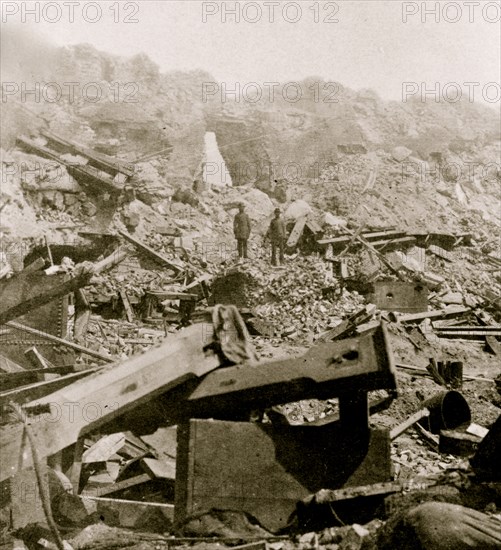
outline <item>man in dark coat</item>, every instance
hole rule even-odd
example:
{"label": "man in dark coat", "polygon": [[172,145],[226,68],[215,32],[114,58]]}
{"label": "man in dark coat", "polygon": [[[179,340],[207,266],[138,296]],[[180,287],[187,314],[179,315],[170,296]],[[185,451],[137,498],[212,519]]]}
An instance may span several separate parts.
{"label": "man in dark coat", "polygon": [[280,264],[284,264],[284,253],[286,233],[285,225],[280,216],[281,213],[279,208],[276,208],[274,212],[274,217],[271,222],[266,236],[270,239],[272,248],[272,255],[271,259],[272,265],[278,265],[277,258],[277,250],[279,253],[279,260]]}
{"label": "man in dark coat", "polygon": [[234,235],[237,241],[238,249],[238,254],[240,258],[247,258],[247,242],[249,238],[251,229],[251,224],[249,216],[245,212],[245,207],[242,203],[239,206],[239,213],[235,216],[234,221]]}

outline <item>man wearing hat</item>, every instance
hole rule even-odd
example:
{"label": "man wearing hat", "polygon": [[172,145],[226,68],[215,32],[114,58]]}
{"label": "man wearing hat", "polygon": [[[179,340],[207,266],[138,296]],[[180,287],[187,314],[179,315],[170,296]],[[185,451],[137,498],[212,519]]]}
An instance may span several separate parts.
{"label": "man wearing hat", "polygon": [[238,256],[241,258],[247,258],[247,242],[249,238],[251,229],[251,224],[249,216],[245,212],[245,204],[239,204],[239,213],[237,213],[234,219],[234,235],[237,241],[238,249]]}
{"label": "man wearing hat", "polygon": [[271,221],[268,231],[266,235],[270,239],[272,248],[272,254],[271,261],[272,265],[278,265],[277,258],[277,250],[279,253],[279,260],[280,264],[284,264],[284,253],[286,232],[284,223],[280,216],[282,211],[277,207],[274,212],[274,217]]}

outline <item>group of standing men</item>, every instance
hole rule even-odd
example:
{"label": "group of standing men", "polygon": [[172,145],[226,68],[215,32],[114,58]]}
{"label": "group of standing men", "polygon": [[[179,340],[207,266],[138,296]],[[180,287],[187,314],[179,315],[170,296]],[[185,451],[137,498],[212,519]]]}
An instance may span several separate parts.
{"label": "group of standing men", "polygon": [[[281,217],[281,212],[279,208],[275,208],[274,216],[270,223],[266,236],[271,241],[271,261],[272,265],[284,264],[284,253],[286,234],[285,224]],[[238,252],[239,258],[248,258],[248,253],[247,244],[251,230],[251,224],[250,219],[245,210],[245,205],[239,204],[239,212],[234,219],[234,235],[237,241]]]}

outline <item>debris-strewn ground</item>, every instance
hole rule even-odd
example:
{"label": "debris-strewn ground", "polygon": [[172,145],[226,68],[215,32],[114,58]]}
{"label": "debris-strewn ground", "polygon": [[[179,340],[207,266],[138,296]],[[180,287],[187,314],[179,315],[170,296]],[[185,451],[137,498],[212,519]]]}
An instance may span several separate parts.
{"label": "debris-strewn ground", "polygon": [[[353,322],[341,336],[358,336],[378,321],[386,324],[397,370],[398,396],[387,409],[370,416],[371,426],[393,429],[418,410],[429,396],[448,389],[426,370],[431,360],[463,362],[462,392],[471,410],[472,422],[488,429],[500,415],[501,399],[494,380],[500,376],[497,334],[490,343],[478,332],[487,327],[494,330],[501,324],[500,185],[501,140],[493,128],[494,113],[462,103],[455,113],[469,129],[470,138],[447,126],[430,105],[401,107],[347,90],[344,109],[357,116],[341,130],[327,122],[332,113],[295,108],[295,114],[303,119],[302,131],[290,127],[283,105],[275,105],[275,119],[263,109],[258,116],[241,106],[202,105],[195,94],[205,74],[161,74],[150,60],[113,60],[85,45],[53,53],[68,70],[78,71],[83,59],[98,66],[104,58],[120,72],[143,80],[148,97],[136,108],[111,102],[94,106],[2,104],[2,110],[12,122],[2,145],[1,235],[0,274],[4,283],[40,257],[44,268],[73,261],[98,263],[121,248],[126,256],[110,268],[95,274],[83,291],[88,317],[82,331],[76,297],[69,309],[67,338],[118,362],[147,350],[194,321],[209,319],[214,301],[236,303],[248,325],[253,346],[262,362],[298,356],[342,327],[361,310],[369,312],[362,323]],[[219,548],[228,541],[169,540],[173,530],[157,516],[133,532],[121,530],[121,518],[106,521],[81,509],[88,526],[72,524],[69,511],[62,514],[69,523],[63,536],[76,549],[193,547],[202,550]],[[447,476],[447,486],[464,487],[471,472],[467,458],[443,453],[412,427],[392,442],[393,479],[407,485],[407,492]],[[114,196],[72,173],[66,165],[26,150],[16,139],[30,134],[41,147],[50,146],[39,130],[49,131],[135,166],[135,172]],[[429,288],[427,309],[435,311],[459,307],[469,311],[436,320],[422,319],[415,323],[399,322],[399,315],[371,304],[371,284],[398,280]],[[347,525],[266,542],[269,550],[346,549],[372,548],[385,520],[383,514],[364,525]],[[137,469],[145,457],[156,461],[162,453],[127,432],[123,445],[100,461],[83,467],[90,488],[107,487],[145,472]],[[211,116],[218,120],[216,136],[220,143],[229,140],[222,153],[238,186],[209,188],[202,180],[203,144]],[[273,209],[279,206],[290,231],[304,214],[309,223],[297,245],[286,250],[284,266],[270,266],[270,246],[265,236]],[[296,157],[309,166],[316,163],[318,171],[306,170],[292,182],[280,177],[235,177],[235,164],[278,157],[283,165]],[[336,398],[324,401],[306,400],[281,406],[281,411],[291,425],[315,422],[340,412]],[[236,258],[232,219],[243,202],[252,224],[248,259]],[[6,507],[2,509],[2,528],[6,540],[23,539],[30,549],[51,536],[45,526],[12,532]],[[211,534],[228,538],[244,529],[249,538],[264,538],[267,534],[237,518],[215,518]],[[130,497],[147,502],[173,503],[171,480]],[[374,233],[401,232],[406,244],[397,244],[392,236],[375,251],[367,240]],[[440,329],[466,326],[474,333],[449,339],[438,337]],[[76,353],[75,362],[78,371],[102,364],[100,359]],[[447,166],[465,167],[475,162],[489,168],[473,176],[464,169],[452,176]],[[196,309],[187,313],[178,293],[196,293]],[[154,252],[146,252],[119,236],[126,230]],[[494,499],[478,508],[500,515]],[[345,237],[341,248],[317,241]],[[259,147],[243,138],[261,135],[266,130]],[[2,374],[13,372],[7,360],[2,359]],[[98,444],[100,437],[93,435],[84,445]],[[1,423],[13,420],[9,411]],[[323,144],[316,158],[314,145]],[[166,437],[172,446],[176,435]]]}

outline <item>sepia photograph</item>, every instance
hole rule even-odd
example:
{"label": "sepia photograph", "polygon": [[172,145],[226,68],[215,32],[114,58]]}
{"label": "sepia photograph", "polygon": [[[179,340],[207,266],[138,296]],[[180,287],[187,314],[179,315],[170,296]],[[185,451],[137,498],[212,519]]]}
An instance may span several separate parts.
{"label": "sepia photograph", "polygon": [[0,0],[0,550],[501,550],[501,0],[39,0]]}

